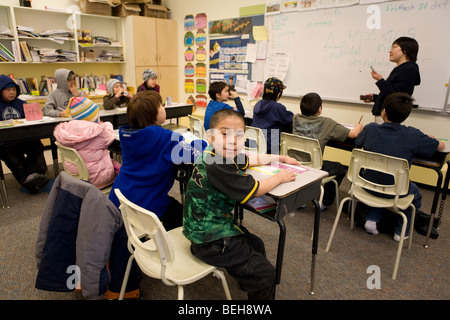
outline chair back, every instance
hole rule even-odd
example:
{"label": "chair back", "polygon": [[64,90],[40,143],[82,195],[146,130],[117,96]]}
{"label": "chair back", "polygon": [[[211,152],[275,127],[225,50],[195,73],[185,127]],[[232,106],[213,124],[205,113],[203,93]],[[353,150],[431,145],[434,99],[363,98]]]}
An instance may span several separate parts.
{"label": "chair back", "polygon": [[[81,180],[89,181],[89,173],[85,163],[83,159],[76,149],[65,146],[60,143],[56,141],[55,143],[59,149],[62,160],[63,166],[65,171],[71,175]],[[71,163],[76,166],[77,170],[78,170],[78,174],[74,174],[73,172],[68,171],[66,167],[66,163]]]}
{"label": "chair back", "polygon": [[[162,269],[161,273],[164,272],[164,267],[173,261],[175,257],[174,251],[169,241],[167,233],[164,227],[156,214],[133,203],[124,196],[119,189],[115,188],[114,191],[120,202],[120,209],[128,238],[130,243],[138,250],[142,250],[146,252],[151,256],[158,255],[160,260]],[[164,277],[162,273],[160,277]]]}
{"label": "chair back", "polygon": [[266,139],[263,132],[260,128],[249,126],[245,126],[245,131],[244,135],[245,139],[245,150],[263,154],[267,154],[267,144]]}
{"label": "chair back", "polygon": [[281,155],[290,156],[297,159],[299,161],[305,166],[309,166],[316,169],[321,169],[323,162],[322,153],[319,141],[316,139],[311,138],[288,133],[282,132],[280,140],[281,143],[280,152]]}
{"label": "chair back", "polygon": [[[352,152],[347,177],[350,181],[351,185],[349,193],[353,196],[353,191],[355,186],[368,190],[374,191],[385,195],[394,196],[396,204],[399,196],[407,195],[409,188],[409,166],[408,161],[404,159],[364,150],[355,148]],[[386,184],[373,182],[367,179],[367,173],[366,169],[380,174],[387,174],[393,178],[393,183],[387,182]]]}
{"label": "chair back", "polygon": [[191,133],[197,137],[203,140],[206,140],[205,131],[203,124],[201,120],[201,119],[195,117],[191,115],[188,115],[189,121],[189,128]]}

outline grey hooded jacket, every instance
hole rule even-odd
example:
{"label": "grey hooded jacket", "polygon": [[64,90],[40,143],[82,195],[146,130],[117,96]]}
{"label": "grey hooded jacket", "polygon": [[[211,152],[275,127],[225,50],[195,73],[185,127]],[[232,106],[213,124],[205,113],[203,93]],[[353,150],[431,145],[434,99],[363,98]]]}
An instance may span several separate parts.
{"label": "grey hooded jacket", "polygon": [[67,79],[71,70],[61,68],[55,71],[54,77],[57,84],[57,89],[50,93],[47,98],[45,106],[43,108],[43,114],[46,116],[55,117],[59,117],[61,112],[65,110],[70,99],[74,96],[71,91],[69,91]]}

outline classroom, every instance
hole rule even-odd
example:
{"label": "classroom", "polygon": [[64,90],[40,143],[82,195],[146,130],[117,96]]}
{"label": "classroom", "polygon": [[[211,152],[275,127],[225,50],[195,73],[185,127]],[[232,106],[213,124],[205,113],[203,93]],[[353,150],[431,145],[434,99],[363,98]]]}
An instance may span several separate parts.
{"label": "classroom", "polygon": [[[393,241],[392,233],[369,234],[355,216],[355,227],[342,204],[349,196],[351,183],[345,175],[337,191],[335,201],[320,211],[323,179],[329,174],[317,167],[295,172],[295,182],[283,182],[271,189],[268,194],[275,200],[267,211],[239,204],[233,209],[236,225],[244,227],[265,244],[264,261],[270,262],[274,271],[275,283],[271,297],[278,301],[321,301],[331,300],[446,300],[450,298],[450,281],[448,277],[450,231],[449,204],[445,201],[449,186],[450,65],[448,63],[450,42],[444,31],[450,27],[450,8],[446,0],[404,0],[404,1],[346,0],[325,1],[231,0],[45,0],[45,1],[4,0],[0,3],[0,75],[13,75],[27,104],[47,105],[49,92],[56,90],[55,70],[72,70],[79,97],[86,97],[99,107],[97,111],[101,123],[109,123],[103,131],[111,133],[104,152],[114,165],[107,163],[115,173],[122,172],[122,177],[143,177],[165,172],[173,178],[170,183],[162,179],[150,186],[164,193],[146,197],[137,190],[134,196],[154,206],[178,205],[185,218],[195,196],[190,194],[191,183],[203,173],[195,166],[194,172],[156,158],[143,160],[137,157],[135,164],[125,167],[127,148],[138,155],[153,138],[143,136],[126,146],[126,137],[132,130],[121,126],[132,124],[132,128],[141,122],[139,115],[135,115],[134,126],[123,107],[116,104],[108,111],[104,101],[118,82],[131,98],[140,91],[145,79],[156,78],[158,96],[165,105],[165,120],[156,126],[182,133],[185,139],[198,139],[188,133],[194,133],[193,117],[204,126],[211,82],[224,81],[236,90],[246,126],[252,126],[253,112],[261,99],[265,80],[271,76],[282,79],[283,93],[277,102],[293,115],[300,114],[300,102],[307,93],[315,92],[322,97],[321,116],[353,129],[374,123],[373,103],[365,103],[359,96],[380,91],[371,75],[371,69],[387,78],[396,65],[388,60],[395,39],[403,36],[416,39],[419,44],[417,63],[422,83],[414,88],[414,106],[402,125],[418,129],[446,146],[432,156],[413,160],[408,178],[418,186],[422,197],[420,212],[435,219],[432,228],[425,228],[425,234],[412,228],[409,240],[406,232],[400,243]],[[89,282],[83,279],[88,258],[77,250],[76,268],[58,276],[68,280],[63,289],[54,289],[41,278],[52,276],[36,267],[36,250],[44,250],[42,228],[58,198],[52,193],[57,183],[64,187],[64,167],[60,152],[63,137],[53,133],[54,123],[40,126],[49,183],[36,194],[29,194],[17,181],[3,160],[0,205],[0,300],[119,300],[128,256],[115,271],[113,257],[108,257],[112,239],[102,247],[91,240],[76,240],[109,262],[99,271],[99,278]],[[193,306],[219,306],[211,301],[248,300],[246,286],[220,265],[216,274],[203,276],[181,288],[161,275],[151,276],[151,266],[146,270],[136,253],[124,300],[209,300]],[[94,210],[102,212],[102,224],[111,225],[117,233],[108,236],[129,238],[129,246],[141,246],[128,234],[128,227],[120,228],[125,205],[112,189],[96,195]],[[330,142],[320,153],[323,160],[339,162],[348,171],[352,160],[354,138],[351,146]],[[248,171],[254,182],[274,177],[278,171],[292,164],[269,166]],[[12,131],[15,125],[2,122],[0,150],[18,139]],[[170,314],[189,314],[190,304],[164,304]],[[21,142],[38,134],[35,128],[14,131],[23,136]],[[187,246],[189,259],[184,251],[179,257],[186,260],[180,270],[196,259]],[[134,184],[119,178],[114,182],[126,191]],[[282,303],[264,311],[282,315]],[[94,227],[85,221],[79,236]],[[107,283],[114,272],[121,272],[115,283]],[[69,123],[80,120],[62,121],[57,127],[69,128]],[[107,287],[93,294],[90,290],[104,283]],[[158,132],[167,143],[174,143],[166,133]],[[169,239],[177,239],[177,233],[168,230]],[[231,107],[235,107],[234,97],[224,102]],[[77,34],[55,33],[63,28]],[[82,282],[77,284],[80,263]],[[102,211],[116,214],[116,221]],[[16,237],[25,231],[27,237]],[[294,190],[287,192],[286,184]]]}

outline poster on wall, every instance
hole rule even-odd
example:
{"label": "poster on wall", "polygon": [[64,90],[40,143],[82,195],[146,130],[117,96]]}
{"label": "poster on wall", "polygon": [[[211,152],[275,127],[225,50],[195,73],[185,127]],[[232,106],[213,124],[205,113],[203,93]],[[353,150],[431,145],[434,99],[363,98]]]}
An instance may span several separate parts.
{"label": "poster on wall", "polygon": [[252,17],[244,17],[242,18],[226,19],[222,20],[212,21],[209,24],[209,36],[220,35],[233,35],[250,34],[252,30]]}
{"label": "poster on wall", "polygon": [[[185,32],[184,41],[184,46],[187,47],[184,53],[184,57],[186,62],[184,69],[185,83],[184,88],[186,93],[197,93],[196,98],[191,94],[186,101],[193,104],[198,107],[206,107],[206,97],[202,94],[206,93],[207,87],[206,77],[207,73],[207,64],[204,62],[207,58],[207,53],[205,46],[207,43],[207,35],[205,31],[208,25],[207,21],[207,17],[205,13],[199,13],[194,16],[192,13],[185,16],[184,25]],[[197,64],[193,62],[197,60]]]}

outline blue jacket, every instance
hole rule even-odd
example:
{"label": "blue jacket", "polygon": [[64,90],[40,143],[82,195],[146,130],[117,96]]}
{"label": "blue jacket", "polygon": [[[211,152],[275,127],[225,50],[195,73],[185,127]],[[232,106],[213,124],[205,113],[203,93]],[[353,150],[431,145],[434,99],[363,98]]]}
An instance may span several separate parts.
{"label": "blue jacket", "polygon": [[[287,132],[291,132],[290,126],[292,126],[293,116],[294,116],[293,112],[287,110],[285,106],[273,100],[261,100],[256,103],[253,112],[252,126],[263,129],[263,133],[266,135],[267,149],[267,153],[279,154],[279,150],[280,136],[282,131]],[[272,129],[278,130],[278,137],[274,136],[272,142]],[[274,150],[272,150],[272,145],[273,143]]]}
{"label": "blue jacket", "polygon": [[0,120],[18,119],[25,118],[24,110],[23,107],[24,101],[17,98],[20,94],[20,87],[8,76],[4,75],[0,75],[0,92],[3,91],[7,87],[14,85],[16,89],[17,94],[14,100],[10,102],[4,101],[0,93]]}
{"label": "blue jacket", "polygon": [[[226,103],[213,100],[211,100],[208,104],[208,105],[205,112],[204,120],[204,124],[205,130],[208,130],[211,117],[216,111],[223,109],[235,109]],[[237,109],[238,112],[243,116],[245,115],[245,111],[239,97],[238,97],[234,99]]]}
{"label": "blue jacket", "polygon": [[[175,164],[186,163],[192,163],[198,155],[200,155],[203,149],[203,145],[197,145],[202,140],[194,140],[191,144],[187,143],[180,134],[158,126],[151,126],[138,130],[134,130],[129,126],[122,126],[119,130],[121,148],[122,150],[122,164],[120,171],[113,184],[113,189],[117,188],[132,202],[154,213],[159,217],[163,215],[168,208],[170,201],[168,194],[174,183],[176,170]],[[114,204],[119,207],[120,203],[114,192],[111,192],[109,197]],[[197,149],[191,146],[195,145]]]}

